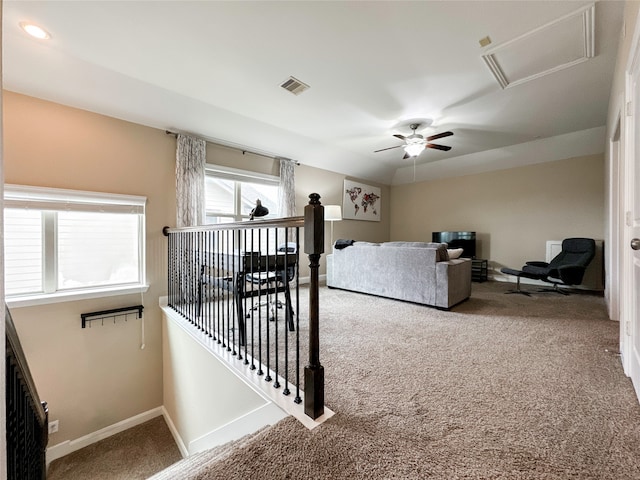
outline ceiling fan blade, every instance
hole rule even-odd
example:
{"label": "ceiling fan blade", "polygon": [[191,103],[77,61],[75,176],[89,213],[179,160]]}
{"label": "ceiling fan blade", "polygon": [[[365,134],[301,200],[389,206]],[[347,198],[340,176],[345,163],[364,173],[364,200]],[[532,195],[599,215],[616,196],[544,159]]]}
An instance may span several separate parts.
{"label": "ceiling fan blade", "polygon": [[394,134],[393,136],[402,140],[406,140],[406,137],[400,134]]}
{"label": "ceiling fan blade", "polygon": [[428,148],[436,149],[444,151],[449,151],[453,147],[434,144],[429,143],[425,146]]}
{"label": "ceiling fan blade", "polygon": [[399,146],[390,147],[374,151],[374,153],[375,153],[387,150],[398,148],[404,146],[402,145],[397,145]]}
{"label": "ceiling fan blade", "polygon": [[441,138],[447,137],[453,135],[453,132],[449,131],[445,132],[444,132],[430,136],[425,139],[428,141],[435,140]]}

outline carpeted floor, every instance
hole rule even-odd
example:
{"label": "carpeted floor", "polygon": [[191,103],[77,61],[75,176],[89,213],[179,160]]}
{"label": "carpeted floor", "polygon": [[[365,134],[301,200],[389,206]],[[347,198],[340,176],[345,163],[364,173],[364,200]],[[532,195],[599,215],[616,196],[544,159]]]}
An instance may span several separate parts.
{"label": "carpeted floor", "polygon": [[131,480],[144,479],[180,460],[182,457],[166,424],[163,417],[157,417],[149,421],[72,453],[51,463],[47,475],[47,480]]}
{"label": "carpeted floor", "polygon": [[[551,479],[610,480],[640,479],[640,405],[617,357],[619,323],[607,320],[603,297],[580,293],[566,297],[555,294],[539,294],[530,298],[502,293],[513,285],[489,282],[473,285],[472,299],[447,312],[412,304],[336,290],[321,288],[321,359],[326,373],[326,402],[337,414],[320,427],[310,432],[290,417],[241,441],[185,459],[152,476],[152,480],[259,479]],[[49,479],[144,479],[142,463],[153,464],[147,475],[162,469],[154,447],[141,445],[165,434],[144,432],[144,426],[129,441],[112,437],[115,446],[96,444],[83,460],[74,453],[52,464]],[[171,455],[158,454],[164,460],[179,458],[176,448]]]}
{"label": "carpeted floor", "polygon": [[225,451],[206,452],[168,468],[152,479],[447,479],[640,479],[640,408],[629,379],[623,373],[618,355],[618,323],[607,320],[603,297],[581,294],[566,297],[555,294],[541,294],[530,297],[503,294],[512,285],[490,282],[473,285],[472,299],[447,312],[407,303],[325,288],[321,289],[321,358],[326,374],[326,403],[337,415],[311,432],[290,417]]}

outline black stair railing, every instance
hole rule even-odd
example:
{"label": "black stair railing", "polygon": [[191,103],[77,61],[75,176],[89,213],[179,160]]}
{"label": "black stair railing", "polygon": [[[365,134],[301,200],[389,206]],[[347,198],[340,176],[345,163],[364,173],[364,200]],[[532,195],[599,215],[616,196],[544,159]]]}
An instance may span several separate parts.
{"label": "black stair railing", "polygon": [[[168,306],[230,353],[276,389],[282,388],[282,395],[293,395],[293,402],[301,403],[304,390],[304,413],[314,419],[324,414],[324,371],[319,358],[319,302],[318,267],[324,244],[324,209],[317,194],[312,194],[304,216],[270,220],[261,220],[183,228],[164,228],[168,241]],[[309,256],[310,282],[308,289],[308,313],[301,312],[299,265],[300,257],[300,237],[304,231],[304,252]],[[309,362],[304,368],[304,386],[301,380],[301,349],[307,343],[309,351]],[[308,338],[300,338],[301,327],[308,332]]]}
{"label": "black stair railing", "polygon": [[6,343],[5,359],[6,363],[6,432],[7,454],[7,479],[12,480],[46,479],[46,449],[48,441],[48,411],[46,403],[40,400],[23,351],[9,310],[5,307],[6,315],[5,331]]}

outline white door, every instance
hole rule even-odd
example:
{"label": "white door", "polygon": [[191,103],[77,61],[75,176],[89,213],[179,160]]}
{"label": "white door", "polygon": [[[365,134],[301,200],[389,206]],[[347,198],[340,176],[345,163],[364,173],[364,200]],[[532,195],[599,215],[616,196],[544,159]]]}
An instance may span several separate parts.
{"label": "white door", "polygon": [[635,34],[633,52],[627,78],[627,147],[624,157],[625,161],[624,204],[625,215],[624,238],[621,255],[624,278],[624,290],[623,294],[621,327],[626,338],[622,350],[625,360],[625,369],[631,378],[637,394],[640,399],[640,238],[640,37]]}

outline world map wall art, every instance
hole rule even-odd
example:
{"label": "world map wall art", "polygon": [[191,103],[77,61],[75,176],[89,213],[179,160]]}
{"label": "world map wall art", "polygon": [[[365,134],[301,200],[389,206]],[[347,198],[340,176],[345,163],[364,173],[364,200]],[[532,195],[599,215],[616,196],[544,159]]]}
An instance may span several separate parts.
{"label": "world map wall art", "polygon": [[374,221],[380,221],[381,193],[380,188],[371,186],[356,182],[344,180],[343,207],[343,218],[348,219]]}

